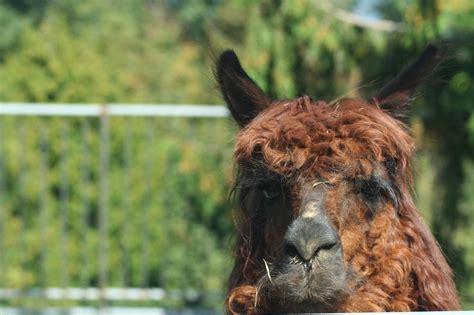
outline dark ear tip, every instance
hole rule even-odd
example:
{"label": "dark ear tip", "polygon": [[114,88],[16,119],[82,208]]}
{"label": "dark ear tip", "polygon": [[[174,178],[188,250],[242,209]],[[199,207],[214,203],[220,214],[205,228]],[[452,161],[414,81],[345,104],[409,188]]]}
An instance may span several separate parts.
{"label": "dark ear tip", "polygon": [[237,56],[233,50],[226,50],[222,52],[219,58],[219,63],[225,63],[238,61],[238,60]]}
{"label": "dark ear tip", "polygon": [[429,43],[425,48],[421,55],[421,58],[426,58],[430,59],[434,58],[439,54],[439,50],[437,46],[435,44],[431,43]]}
{"label": "dark ear tip", "polygon": [[428,43],[426,47],[425,46],[425,50],[436,51],[438,50],[438,48],[436,44],[434,43]]}
{"label": "dark ear tip", "polygon": [[239,73],[243,71],[241,65],[237,56],[233,50],[224,50],[226,51],[222,52],[217,63],[217,67],[218,71],[221,71],[225,69],[227,70],[231,70],[236,71]]}

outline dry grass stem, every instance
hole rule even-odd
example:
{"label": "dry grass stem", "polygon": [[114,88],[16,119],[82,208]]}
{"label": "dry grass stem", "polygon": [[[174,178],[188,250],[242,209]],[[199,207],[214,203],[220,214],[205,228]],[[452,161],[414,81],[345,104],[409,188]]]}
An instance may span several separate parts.
{"label": "dry grass stem", "polygon": [[268,277],[270,281],[271,283],[272,281],[272,277],[271,279],[270,271],[268,265],[268,264],[265,259],[263,259],[265,266]]}

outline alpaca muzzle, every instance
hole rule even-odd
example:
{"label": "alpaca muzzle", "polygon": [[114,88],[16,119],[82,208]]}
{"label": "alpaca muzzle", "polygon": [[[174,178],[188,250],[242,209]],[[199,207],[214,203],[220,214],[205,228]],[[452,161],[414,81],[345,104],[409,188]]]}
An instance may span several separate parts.
{"label": "alpaca muzzle", "polygon": [[340,248],[339,244],[340,244],[337,234],[326,222],[318,222],[314,219],[302,218],[298,218],[292,223],[287,232],[285,238],[285,253],[291,260],[301,262],[307,271],[310,270],[313,262],[322,258],[327,258],[336,253]]}

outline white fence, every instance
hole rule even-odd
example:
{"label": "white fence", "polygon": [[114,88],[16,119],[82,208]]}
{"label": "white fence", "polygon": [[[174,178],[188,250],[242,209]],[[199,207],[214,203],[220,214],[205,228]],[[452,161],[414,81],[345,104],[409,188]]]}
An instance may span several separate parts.
{"label": "white fence", "polygon": [[[138,288],[127,287],[119,288],[110,287],[108,276],[109,271],[108,260],[108,228],[109,170],[110,142],[111,131],[109,121],[111,117],[177,117],[200,118],[220,118],[229,116],[228,110],[223,106],[216,105],[126,104],[54,104],[0,103],[0,119],[7,117],[27,116],[36,117],[54,117],[61,116],[64,120],[68,117],[97,117],[99,125],[99,176],[97,185],[98,191],[98,221],[99,249],[97,256],[99,274],[97,287],[70,287],[67,272],[63,277],[63,287],[3,288],[0,282],[0,302],[22,298],[40,298],[48,300],[73,300],[100,301],[104,306],[109,301],[119,300],[124,301],[160,301],[166,299],[178,299],[190,301],[196,300],[202,297],[199,292],[191,290],[179,290],[167,293],[163,289],[150,287]],[[2,238],[7,222],[0,222],[0,266],[3,260],[4,268],[8,258],[2,257],[1,247],[6,245]],[[68,198],[68,189],[60,187],[59,200]],[[43,225],[47,225],[45,210],[40,210],[39,219]],[[63,227],[68,224],[67,213],[60,218]],[[222,299],[223,293],[211,294],[211,299]],[[43,174],[48,171],[43,162],[38,167]],[[0,149],[3,144],[1,120],[0,121]],[[24,208],[20,212],[19,217],[28,218]],[[0,221],[7,216],[0,208]],[[65,255],[63,267],[68,268],[67,255]],[[149,254],[149,249],[145,249],[143,256],[145,260]],[[83,125],[83,132],[89,128],[89,122]],[[47,255],[47,249],[41,249],[41,256]],[[41,238],[47,232],[41,232],[36,236]],[[0,280],[6,275],[3,270],[0,274]],[[150,271],[144,270],[145,278]],[[0,177],[2,170],[0,164]],[[41,161],[48,158],[42,157]],[[82,152],[87,155],[88,151]],[[2,191],[0,186],[0,196]],[[23,179],[23,183],[27,180]]]}

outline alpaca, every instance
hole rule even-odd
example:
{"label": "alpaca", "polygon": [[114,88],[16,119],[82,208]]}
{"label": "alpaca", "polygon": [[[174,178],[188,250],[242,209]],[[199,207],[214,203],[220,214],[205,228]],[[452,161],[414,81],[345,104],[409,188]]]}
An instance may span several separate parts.
{"label": "alpaca", "polygon": [[455,310],[460,308],[452,273],[438,245],[415,207],[411,195],[411,176],[410,163],[414,150],[414,144],[406,126],[399,118],[413,98],[414,90],[439,63],[439,55],[435,46],[429,44],[419,58],[391,81],[370,101],[346,98],[328,104],[305,96],[292,100],[271,100],[244,71],[235,53],[229,50],[222,53],[216,65],[216,76],[221,92],[234,119],[241,128],[236,139],[234,158],[238,169],[234,193],[239,206],[238,235],[234,253],[234,266],[230,276],[226,307],[229,313],[295,312],[333,312]]}

